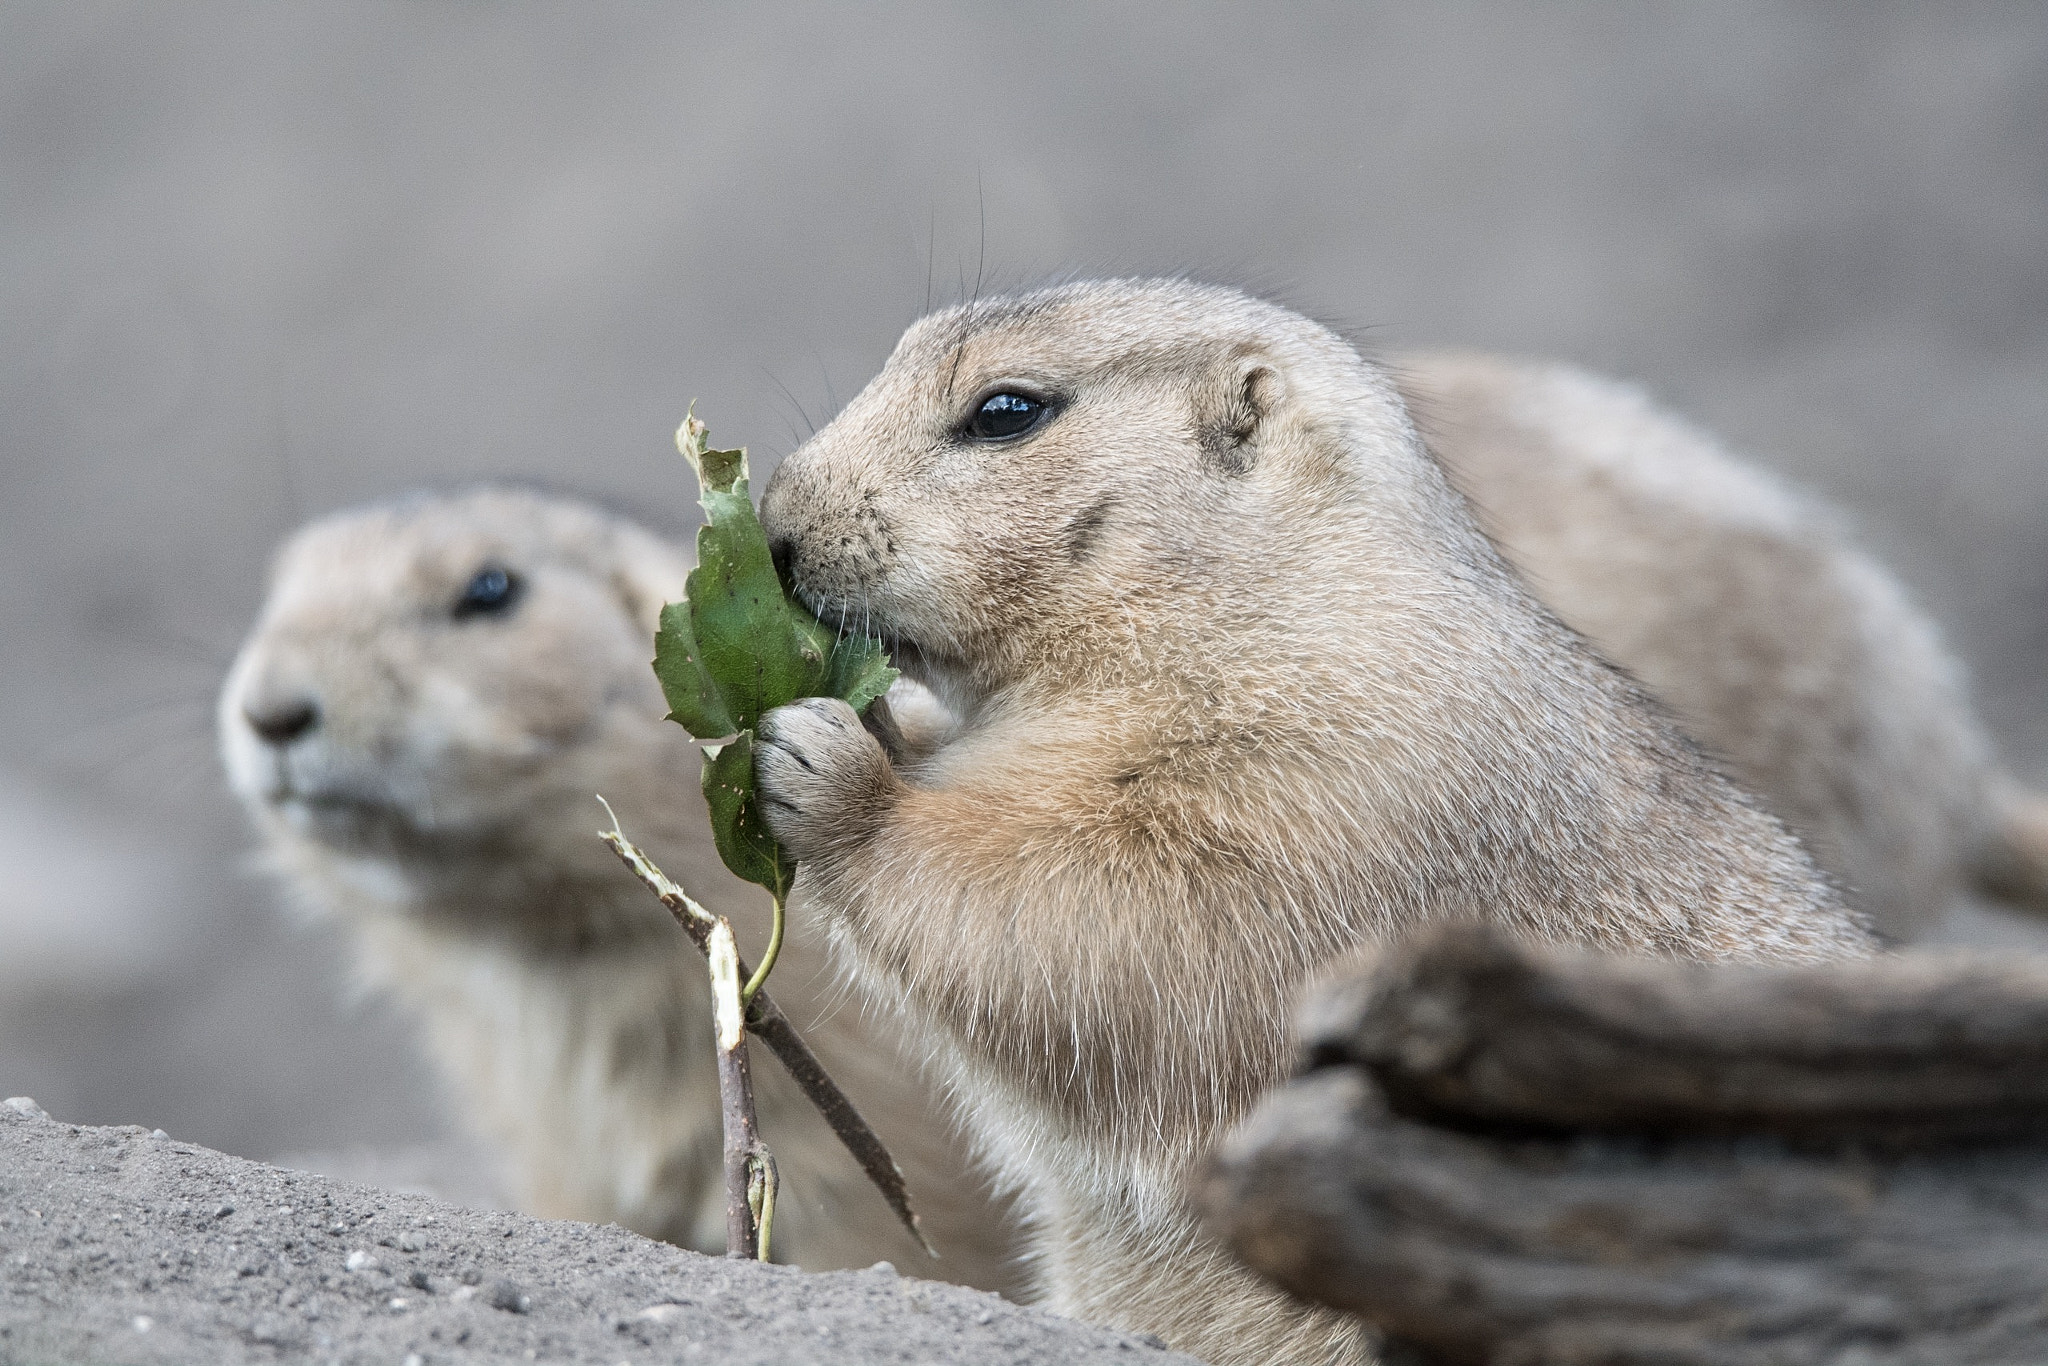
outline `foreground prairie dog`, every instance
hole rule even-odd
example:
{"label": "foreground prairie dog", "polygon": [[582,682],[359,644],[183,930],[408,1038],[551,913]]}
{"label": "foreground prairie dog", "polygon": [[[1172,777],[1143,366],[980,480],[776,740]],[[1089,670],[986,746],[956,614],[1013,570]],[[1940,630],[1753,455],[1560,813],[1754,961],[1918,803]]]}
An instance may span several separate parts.
{"label": "foreground prairie dog", "polygon": [[[607,821],[592,794],[604,793],[636,839],[702,902],[731,918],[750,954],[766,940],[765,895],[725,874],[709,839],[693,742],[665,713],[649,663],[660,604],[683,597],[686,552],[591,506],[520,490],[490,489],[452,496],[422,495],[328,518],[301,531],[279,554],[268,600],[222,692],[219,725],[229,778],[265,837],[267,861],[305,909],[343,923],[365,978],[422,1018],[431,1057],[454,1085],[465,1117],[508,1156],[521,1207],[540,1215],[619,1223],[711,1252],[724,1250],[720,1123],[706,966],[662,908],[595,837]],[[800,926],[773,975],[774,994],[899,1158],[943,1262],[919,1252],[776,1062],[758,1049],[754,1067],[762,1127],[784,1177],[772,1244],[778,1259],[822,1269],[893,1259],[907,1270],[995,1287],[1011,1281],[1005,1219],[956,1153],[959,1145],[913,1063],[838,990]]]}
{"label": "foreground prairie dog", "polygon": [[1424,448],[1390,378],[1316,323],[1231,291],[1172,281],[1081,284],[940,313],[911,327],[878,377],[775,473],[762,519],[797,591],[824,616],[870,622],[960,720],[945,744],[898,769],[842,702],[810,699],[765,717],[756,763],[765,820],[801,863],[799,888],[868,992],[895,1001],[944,1063],[978,1143],[1020,1196],[1052,1308],[1152,1332],[1219,1365],[1365,1360],[1368,1343],[1351,1321],[1286,1300],[1205,1242],[1186,1207],[1182,1184],[1201,1151],[1285,1068],[1288,1002],[1318,967],[1419,924],[1474,916],[1544,940],[1716,961],[1811,961],[1868,953],[1873,941],[1784,826],[1709,766],[1656,706],[1533,598]]}

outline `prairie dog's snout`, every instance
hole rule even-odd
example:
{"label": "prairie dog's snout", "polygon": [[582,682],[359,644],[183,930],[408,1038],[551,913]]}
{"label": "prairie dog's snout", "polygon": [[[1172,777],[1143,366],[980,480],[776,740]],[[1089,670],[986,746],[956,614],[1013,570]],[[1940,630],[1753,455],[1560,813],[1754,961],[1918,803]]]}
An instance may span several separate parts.
{"label": "prairie dog's snout", "polygon": [[905,551],[887,512],[888,494],[864,480],[852,483],[820,478],[801,467],[790,471],[787,460],[770,481],[762,501],[762,520],[777,571],[815,612],[830,622],[845,620],[855,626],[864,614],[873,625],[876,611],[890,599],[890,580]]}

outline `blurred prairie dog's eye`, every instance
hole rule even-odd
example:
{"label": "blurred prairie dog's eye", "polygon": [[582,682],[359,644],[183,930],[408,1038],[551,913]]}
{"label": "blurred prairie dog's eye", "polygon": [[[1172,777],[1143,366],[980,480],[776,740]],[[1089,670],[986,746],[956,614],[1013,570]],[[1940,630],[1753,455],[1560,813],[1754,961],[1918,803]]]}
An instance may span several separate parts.
{"label": "blurred prairie dog's eye", "polygon": [[458,619],[482,615],[501,615],[512,609],[523,590],[523,580],[502,566],[486,565],[473,575],[454,605],[453,615]]}
{"label": "blurred prairie dog's eye", "polygon": [[1003,440],[1022,435],[1036,426],[1042,419],[1049,406],[1042,401],[1020,393],[1004,391],[985,398],[967,424],[967,434],[977,440],[990,441]]}

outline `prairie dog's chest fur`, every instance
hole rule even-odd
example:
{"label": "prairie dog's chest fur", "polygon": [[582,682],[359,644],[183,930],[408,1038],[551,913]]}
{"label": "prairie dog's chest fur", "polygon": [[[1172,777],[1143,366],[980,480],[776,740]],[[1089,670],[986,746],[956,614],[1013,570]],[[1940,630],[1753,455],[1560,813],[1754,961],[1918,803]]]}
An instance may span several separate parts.
{"label": "prairie dog's chest fur", "polygon": [[654,935],[627,952],[604,953],[579,961],[539,961],[517,946],[386,922],[361,936],[366,977],[416,1006],[424,1021],[431,1050],[463,1092],[472,1120],[511,1155],[524,1181],[521,1206],[552,1217],[616,1220],[712,1253],[723,1249],[722,1196],[708,1182],[717,1141],[682,1097],[715,1090],[709,1020],[688,984],[703,969],[688,946]]}

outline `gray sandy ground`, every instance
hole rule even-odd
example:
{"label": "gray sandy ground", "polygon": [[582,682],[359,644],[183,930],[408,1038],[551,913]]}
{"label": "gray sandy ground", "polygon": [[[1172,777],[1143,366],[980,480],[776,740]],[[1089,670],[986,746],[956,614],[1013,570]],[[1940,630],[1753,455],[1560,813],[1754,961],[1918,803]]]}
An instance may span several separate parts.
{"label": "gray sandy ground", "polygon": [[16,1101],[0,1108],[0,1366],[53,1362],[140,1363],[341,1362],[417,1366],[490,1361],[776,1363],[974,1363],[1105,1363],[1117,1366],[1192,1366],[1192,1360],[1137,1336],[1091,1327],[978,1292],[901,1276],[886,1268],[823,1274],[703,1257],[616,1228],[492,1213],[241,1160],[140,1128],[70,1126]]}

